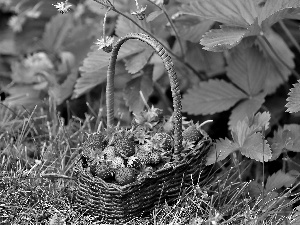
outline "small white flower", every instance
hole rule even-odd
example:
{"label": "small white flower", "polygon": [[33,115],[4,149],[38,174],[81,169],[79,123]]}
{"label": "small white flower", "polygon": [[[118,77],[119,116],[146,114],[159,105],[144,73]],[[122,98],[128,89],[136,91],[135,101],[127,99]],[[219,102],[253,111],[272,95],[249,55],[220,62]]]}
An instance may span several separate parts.
{"label": "small white flower", "polygon": [[65,0],[65,2],[57,2],[57,4],[51,4],[55,7],[56,7],[59,12],[63,14],[68,12],[72,6],[72,4],[68,3],[68,0]]}
{"label": "small white flower", "polygon": [[131,12],[131,14],[136,16],[139,20],[144,20],[146,16],[145,11],[147,7],[146,5],[145,7],[143,7],[139,8],[136,12]]}
{"label": "small white flower", "polygon": [[102,49],[104,51],[108,53],[112,51],[112,45],[114,41],[114,37],[107,37],[105,38],[101,37],[101,39],[97,39],[97,42],[94,43],[98,46],[98,50]]}

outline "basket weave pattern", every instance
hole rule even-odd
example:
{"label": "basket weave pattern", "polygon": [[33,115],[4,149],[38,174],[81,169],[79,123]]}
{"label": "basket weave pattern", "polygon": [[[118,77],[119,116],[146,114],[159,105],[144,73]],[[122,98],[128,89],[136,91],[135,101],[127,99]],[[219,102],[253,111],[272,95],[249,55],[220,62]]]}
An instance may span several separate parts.
{"label": "basket weave pattern", "polygon": [[108,68],[107,89],[107,123],[108,129],[113,127],[113,91],[108,91],[113,89],[114,68],[118,51],[121,46],[126,40],[133,39],[137,39],[143,41],[151,46],[161,56],[169,75],[173,97],[174,117],[174,162],[169,165],[157,170],[150,176],[124,186],[120,186],[115,184],[106,182],[98,177],[93,177],[88,170],[83,167],[80,161],[75,165],[74,173],[78,186],[76,197],[77,207],[91,215],[100,217],[104,219],[106,223],[114,223],[121,224],[130,220],[135,217],[138,217],[150,214],[154,207],[166,201],[171,204],[178,199],[178,197],[183,189],[197,183],[200,185],[205,181],[205,173],[204,160],[211,144],[211,139],[203,131],[204,137],[197,145],[197,149],[183,155],[182,138],[182,128],[181,105],[178,83],[171,58],[158,42],[144,34],[129,34],[119,40],[114,47]]}

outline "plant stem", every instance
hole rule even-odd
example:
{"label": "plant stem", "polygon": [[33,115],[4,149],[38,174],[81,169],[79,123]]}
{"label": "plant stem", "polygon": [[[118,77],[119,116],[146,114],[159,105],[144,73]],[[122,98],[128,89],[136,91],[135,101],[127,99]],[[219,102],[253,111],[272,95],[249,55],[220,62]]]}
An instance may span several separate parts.
{"label": "plant stem", "polygon": [[279,23],[281,27],[288,37],[293,44],[295,46],[299,53],[300,53],[300,46],[299,44],[293,36],[282,20],[280,20]]}
{"label": "plant stem", "polygon": [[288,66],[284,60],[282,60],[282,59],[274,49],[273,47],[268,40],[264,35],[262,35],[258,36],[258,37],[263,39],[264,41],[268,46],[277,59],[287,68],[293,73],[293,75],[297,77],[297,79],[300,79],[300,74],[289,66],[289,64]]}
{"label": "plant stem", "polygon": [[157,7],[164,12],[165,15],[173,30],[175,34],[176,38],[178,41],[180,46],[182,58],[184,59],[185,57],[185,55],[182,42],[180,38],[177,30],[173,22],[169,16],[163,4],[162,7],[161,7],[154,2],[153,2],[149,0],[146,0],[151,3]]}
{"label": "plant stem", "polygon": [[262,145],[263,151],[263,156],[262,156],[263,158],[262,163],[263,169],[262,174],[263,178],[262,183],[262,194],[263,206],[265,202],[265,187],[264,183],[265,177],[265,168],[264,157],[265,137],[265,126],[262,126],[262,141],[263,147]]}
{"label": "plant stem", "polygon": [[106,43],[106,39],[105,28],[106,23],[107,15],[110,10],[110,7],[105,13],[103,21],[103,35],[104,43]]}

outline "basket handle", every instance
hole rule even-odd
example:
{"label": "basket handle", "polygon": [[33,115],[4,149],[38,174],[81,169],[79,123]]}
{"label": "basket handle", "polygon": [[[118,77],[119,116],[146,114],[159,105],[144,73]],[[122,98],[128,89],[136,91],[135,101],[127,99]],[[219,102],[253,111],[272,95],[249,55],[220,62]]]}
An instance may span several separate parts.
{"label": "basket handle", "polygon": [[181,98],[178,80],[171,57],[169,56],[167,52],[161,44],[154,39],[149,36],[142,33],[130,33],[125,36],[119,39],[115,44],[112,51],[107,72],[106,100],[107,112],[107,128],[109,129],[113,128],[114,124],[114,82],[115,68],[118,52],[122,44],[126,41],[132,39],[137,39],[146,43],[152,47],[160,57],[164,64],[169,76],[172,94],[174,111],[173,118],[174,116],[174,153],[175,157],[178,156],[183,148],[182,145],[182,116],[181,111],[182,107],[181,102]]}

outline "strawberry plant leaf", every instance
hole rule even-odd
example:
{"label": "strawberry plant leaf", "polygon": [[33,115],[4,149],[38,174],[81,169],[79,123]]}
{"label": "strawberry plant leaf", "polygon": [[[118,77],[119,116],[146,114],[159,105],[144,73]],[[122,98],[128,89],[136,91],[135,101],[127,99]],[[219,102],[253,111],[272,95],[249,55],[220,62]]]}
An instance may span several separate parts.
{"label": "strawberry plant leaf", "polygon": [[215,21],[229,25],[234,26],[245,28],[254,23],[256,17],[258,16],[256,11],[256,7],[254,1],[242,0],[233,0],[229,1],[223,0],[216,0],[212,1],[208,0],[203,0],[199,1],[190,1],[187,3],[182,5],[181,11],[186,14],[197,16]]}
{"label": "strawberry plant leaf", "polygon": [[239,120],[235,126],[235,127],[232,128],[231,133],[232,137],[234,142],[238,144],[239,147],[243,146],[245,141],[248,136],[252,134],[250,129],[245,119],[243,120]]}
{"label": "strawberry plant leaf", "polygon": [[[91,24],[79,23],[81,24],[76,24],[76,26],[72,28],[65,39],[63,43],[64,49],[66,48],[69,49],[73,47],[74,48],[78,47],[78,44],[86,43],[86,42],[90,43],[93,39],[94,42],[95,35],[96,36],[99,34],[100,30],[101,29],[97,28],[95,24]],[[88,46],[90,47],[92,45],[91,44]]]}
{"label": "strawberry plant leaf", "polygon": [[271,161],[276,160],[284,150],[285,148],[286,150],[286,145],[288,145],[291,138],[291,132],[288,130],[283,130],[283,128],[280,128],[276,131],[274,131],[274,135],[273,138],[268,138],[269,143],[270,141],[272,152],[272,156]]}
{"label": "strawberry plant leaf", "polygon": [[43,45],[48,51],[52,51],[54,52],[58,50],[62,45],[70,30],[72,29],[73,25],[73,18],[72,14],[57,14],[56,16],[52,17],[50,21],[46,25],[45,31],[43,35],[42,41]]}
{"label": "strawberry plant leaf", "polygon": [[296,178],[291,175],[287,173],[285,173],[281,170],[278,171],[267,178],[267,181],[265,186],[265,190],[268,192],[272,191],[275,189],[279,189],[283,187],[290,187],[296,180]]}
{"label": "strawberry plant leaf", "polygon": [[144,109],[145,105],[140,96],[140,92],[141,90],[144,96],[146,100],[147,99],[153,91],[152,80],[152,78],[153,66],[148,66],[143,70],[143,74],[129,81],[126,85],[126,87],[124,91],[124,96],[127,106],[129,106],[129,110],[136,114],[140,112]]}
{"label": "strawberry plant leaf", "polygon": [[[73,97],[78,97],[88,91],[92,88],[102,83],[106,80],[107,72],[107,68],[109,61],[110,54],[98,49],[96,45],[91,46],[92,51],[88,53],[87,57],[84,59],[83,64],[79,69],[82,73],[80,78],[76,82]],[[120,48],[118,56],[118,60],[124,59],[124,58],[143,50],[141,48],[137,49],[131,49],[130,45],[124,45]]]}
{"label": "strawberry plant leaf", "polygon": [[[269,17],[262,21],[261,28],[264,31],[270,29],[270,27],[279,21],[290,17],[294,15],[296,16],[300,11],[300,5],[298,1],[298,8],[290,8],[292,7],[282,9],[269,16]],[[268,2],[270,2],[269,0]]]}
{"label": "strawberry plant leaf", "polygon": [[271,118],[271,116],[269,112],[262,112],[264,113],[259,112],[255,114],[255,116],[251,118],[252,117],[247,118],[247,122],[249,126],[254,132],[261,131],[263,126],[266,131],[269,127],[269,122]]}
{"label": "strawberry plant leaf", "polygon": [[49,96],[50,94],[53,98],[56,104],[59,105],[63,103],[66,99],[72,95],[73,89],[75,84],[78,77],[78,72],[74,70],[73,70],[71,74],[69,74],[65,81],[60,85],[54,85],[54,86],[49,88]]}
{"label": "strawberry plant leaf", "polygon": [[209,51],[217,52],[221,52],[228,49],[232,48],[240,43],[242,39],[246,36],[248,30],[244,28],[238,27],[221,26],[221,29],[212,29],[206,33],[200,41],[200,45],[201,43],[204,47],[202,48]]}
{"label": "strawberry plant leaf", "polygon": [[232,137],[235,143],[237,143],[240,147],[244,145],[246,138],[250,136],[254,133],[261,130],[260,129],[263,125],[267,128],[269,124],[270,115],[267,111],[263,113],[258,113],[254,115],[256,116],[251,116],[250,119],[247,116],[242,120],[237,121],[236,125],[232,127],[231,126],[231,131]]}
{"label": "strawberry plant leaf", "polygon": [[272,25],[281,20],[285,18],[289,15],[291,15],[296,14],[300,12],[300,2],[297,0],[274,0],[270,1],[271,0],[267,1],[266,2],[264,6],[261,10],[258,19],[258,21],[262,28],[265,30],[269,29]]}
{"label": "strawberry plant leaf", "polygon": [[[270,66],[269,75],[268,79],[266,79],[266,91],[270,94],[274,93],[278,87],[286,81],[287,81],[291,73],[289,69],[288,69],[281,63],[270,49],[265,42],[259,42],[259,45],[263,45],[262,49],[268,57],[269,59]],[[294,59],[294,55],[293,53],[287,45],[285,41],[282,39],[280,35],[271,30],[267,31],[269,32],[265,32],[265,36],[268,40],[272,46],[273,48],[281,58],[290,68],[294,68],[295,66]]]}
{"label": "strawberry plant leaf", "polygon": [[154,11],[149,14],[146,19],[147,24],[148,23],[154,20],[159,16],[163,14],[163,11],[161,10],[157,11]]}
{"label": "strawberry plant leaf", "polygon": [[134,55],[130,56],[125,59],[125,65],[128,72],[132,74],[136,73],[142,69],[148,63],[149,59],[152,55],[154,51],[153,50],[153,49],[148,46],[144,49],[144,50]]}
{"label": "strawberry plant leaf", "polygon": [[201,114],[203,115],[212,114],[223,111],[227,110],[231,107],[235,105],[238,101],[247,97],[247,95],[235,87],[231,84],[223,80],[219,80],[215,79],[216,80],[210,80],[207,82],[201,82],[193,88],[188,90],[186,94],[183,97],[182,103],[184,111],[195,115]]}
{"label": "strawberry plant leaf", "polygon": [[41,92],[38,90],[33,89],[32,85],[21,84],[23,85],[15,85],[7,89],[6,90],[9,95],[4,101],[4,104],[6,104],[9,106],[18,106],[31,107],[31,106],[40,104],[42,101],[40,97]]}
{"label": "strawberry plant leaf", "polygon": [[199,43],[199,42],[201,38],[210,28],[214,23],[214,21],[210,20],[201,19],[198,17],[188,15],[184,15],[178,14],[181,16],[176,17],[174,21],[174,24],[177,29],[177,31],[179,35],[182,39],[190,41],[194,43]]}
{"label": "strawberry plant leaf", "polygon": [[291,91],[288,93],[289,97],[287,99],[288,103],[284,106],[288,108],[286,111],[287,112],[292,113],[299,112],[300,110],[300,80],[298,80],[298,83],[292,85],[295,86],[289,90]]}
{"label": "strawberry plant leaf", "polygon": [[270,147],[266,140],[263,146],[263,138],[261,134],[259,133],[253,133],[253,134],[247,137],[244,142],[240,149],[241,154],[242,154],[247,157],[261,162],[265,161],[265,162],[269,161],[270,158],[271,160],[272,155]]}
{"label": "strawberry plant leaf", "polygon": [[260,108],[264,102],[265,100],[265,93],[261,93],[253,97],[245,99],[244,101],[240,103],[232,110],[229,120],[228,124],[230,129],[232,129],[237,123],[237,121],[246,119],[244,118],[247,117],[252,117]]}
{"label": "strawberry plant leaf", "polygon": [[265,81],[269,71],[269,67],[266,60],[258,49],[253,47],[245,49],[241,47],[236,47],[233,51],[228,60],[227,75],[231,80],[233,82],[239,87],[245,91],[249,96],[253,96],[260,92],[264,87]]}
{"label": "strawberry plant leaf", "polygon": [[289,124],[282,127],[281,127],[276,131],[274,131],[274,137],[269,139],[271,144],[272,149],[275,155],[271,158],[274,160],[282,153],[284,149],[288,150],[289,151],[300,152],[300,125],[296,124]]}
{"label": "strawberry plant leaf", "polygon": [[217,140],[215,144],[211,147],[206,160],[206,165],[210,165],[215,163],[224,159],[230,154],[235,151],[238,150],[239,146],[235,143],[226,138],[225,139],[219,138],[221,139]]}
{"label": "strawberry plant leaf", "polygon": [[[153,50],[149,45],[138,40],[129,40],[123,44],[125,47],[133,49],[131,50],[137,49],[141,50],[138,53],[127,58],[126,63],[126,68],[128,72],[133,74],[137,72],[143,68],[148,62],[149,58],[152,56]],[[120,37],[124,36],[129,33],[143,33],[144,31],[138,27],[132,22],[123,17],[119,17],[119,18],[116,25],[116,34]],[[151,33],[149,24],[144,21],[139,20],[136,18],[133,19],[143,28]]]}
{"label": "strawberry plant leaf", "polygon": [[224,71],[225,66],[225,62],[224,58],[223,53],[219,53],[208,51],[203,50],[199,44],[191,43],[187,42],[187,50],[185,56],[186,61],[194,68],[199,71],[205,71],[209,77],[212,74],[214,74],[220,71]]}
{"label": "strawberry plant leaf", "polygon": [[[89,73],[98,71],[105,67],[107,67],[109,60],[110,54],[98,49],[99,48],[95,45],[94,44],[91,48],[91,50],[88,54],[86,58],[84,59],[83,64],[79,69],[81,72],[85,73]],[[129,56],[132,53],[128,53]],[[122,47],[120,50],[121,51]]]}

